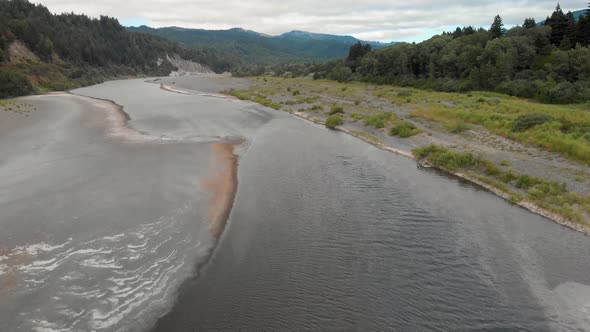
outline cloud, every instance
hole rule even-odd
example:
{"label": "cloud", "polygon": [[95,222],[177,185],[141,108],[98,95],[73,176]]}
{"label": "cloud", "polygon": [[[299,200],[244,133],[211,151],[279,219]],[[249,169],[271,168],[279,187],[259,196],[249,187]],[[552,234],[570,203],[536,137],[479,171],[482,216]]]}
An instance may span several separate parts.
{"label": "cloud", "polygon": [[[494,2],[477,0],[457,0],[451,3],[435,0],[394,1],[390,0],[366,0],[362,1],[340,0],[292,0],[274,1],[252,0],[248,1],[232,0],[221,1],[203,0],[113,0],[91,1],[69,0],[43,0],[39,2],[55,13],[68,12],[82,13],[95,17],[102,15],[114,16],[124,23],[129,22],[149,22],[152,27],[179,26],[191,28],[222,29],[238,27],[274,35],[296,29],[315,32],[352,35],[358,38],[385,41],[414,41],[421,40],[450,27],[471,25],[477,27],[488,27],[496,14],[500,14],[507,26],[521,24],[525,17],[534,17],[540,20],[551,14],[556,4],[556,0],[498,0]],[[567,0],[559,2],[564,10],[574,10],[586,7],[586,1]]]}

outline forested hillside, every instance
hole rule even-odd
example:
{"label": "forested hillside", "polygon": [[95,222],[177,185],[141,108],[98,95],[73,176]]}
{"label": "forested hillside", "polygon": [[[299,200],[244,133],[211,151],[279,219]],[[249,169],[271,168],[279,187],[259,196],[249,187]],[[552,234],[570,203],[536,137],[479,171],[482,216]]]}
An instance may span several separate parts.
{"label": "forested hillside", "polygon": [[[286,63],[298,63],[318,61],[340,58],[346,55],[351,45],[359,42],[356,38],[349,36],[341,36],[325,34],[318,34],[300,31],[293,31],[277,36],[271,36],[238,28],[223,30],[188,29],[172,27],[154,29],[146,26],[135,28],[126,28],[130,31],[147,33],[183,43],[188,46],[197,47],[206,47],[214,49],[228,57],[234,64],[249,65],[268,65]],[[390,44],[359,41],[371,45],[376,48],[390,46]]]}
{"label": "forested hillside", "polygon": [[574,103],[590,101],[590,15],[583,15],[577,21],[571,12],[566,13],[558,6],[543,25],[538,25],[533,18],[526,19],[522,25],[509,30],[505,29],[500,16],[496,17],[490,29],[458,28],[452,32],[446,32],[420,43],[401,43],[391,47],[369,51],[359,44],[352,47],[346,59],[321,64],[280,66],[250,68],[239,73],[243,75],[273,71],[277,75],[303,75],[314,74],[314,78],[329,78],[341,81],[353,80],[409,86],[442,91],[453,91],[490,90],[526,98],[532,98],[551,103]]}
{"label": "forested hillside", "polygon": [[173,42],[152,35],[128,32],[113,18],[102,16],[98,19],[92,19],[84,15],[67,14],[53,15],[42,5],[35,5],[25,0],[0,0],[0,98],[28,94],[36,90],[58,90],[101,82],[105,78],[142,75],[168,75],[174,68],[170,62],[166,60],[166,55],[177,55],[207,65],[219,71],[229,69],[229,64],[217,56],[214,51],[203,49],[190,49]]}

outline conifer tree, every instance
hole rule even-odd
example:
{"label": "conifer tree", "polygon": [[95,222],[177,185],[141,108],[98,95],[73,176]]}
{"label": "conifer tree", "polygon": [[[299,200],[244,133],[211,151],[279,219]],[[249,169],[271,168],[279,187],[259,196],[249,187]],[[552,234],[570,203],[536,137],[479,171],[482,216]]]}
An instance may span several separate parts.
{"label": "conifer tree", "polygon": [[556,46],[559,46],[566,32],[567,26],[567,17],[563,12],[561,8],[559,3],[558,3],[555,10],[549,19],[546,21],[546,25],[548,25],[552,28],[551,35],[551,43]]}
{"label": "conifer tree", "polygon": [[491,33],[492,39],[498,38],[504,35],[505,31],[502,19],[500,15],[496,15],[492,24],[489,31]]}
{"label": "conifer tree", "polygon": [[523,27],[528,29],[529,28],[534,28],[536,26],[536,22],[534,18],[526,18],[524,22]]}

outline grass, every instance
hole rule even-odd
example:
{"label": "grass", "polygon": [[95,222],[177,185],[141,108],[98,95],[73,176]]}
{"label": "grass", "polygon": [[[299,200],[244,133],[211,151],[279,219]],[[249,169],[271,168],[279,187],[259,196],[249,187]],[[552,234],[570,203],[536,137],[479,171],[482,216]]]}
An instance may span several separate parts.
{"label": "grass", "polygon": [[[551,105],[538,103],[489,92],[473,92],[468,95],[456,93],[431,92],[416,90],[412,98],[420,100],[420,104],[416,105],[412,114],[442,124],[452,132],[459,132],[465,129],[460,124],[473,124],[483,126],[495,134],[523,143],[543,148],[550,151],[558,153],[569,159],[585,163],[590,163],[590,113],[585,105]],[[453,106],[438,101],[449,100],[453,101]],[[393,100],[398,97],[392,95]]]}
{"label": "grass", "polygon": [[233,89],[224,92],[235,97],[241,100],[249,100],[271,108],[278,110],[280,110],[282,106],[278,103],[276,103],[262,95],[258,94],[253,94],[249,91],[245,90],[239,90]]}
{"label": "grass", "polygon": [[371,126],[377,129],[383,128],[388,124],[396,120],[397,118],[398,117],[394,114],[396,113],[388,112],[380,112],[378,113],[370,116],[366,118],[365,117],[364,124],[367,126]]}
{"label": "grass", "polygon": [[516,174],[510,170],[503,171],[492,163],[468,152],[460,152],[436,145],[430,145],[413,150],[416,157],[440,168],[451,171],[462,171],[482,181],[511,195],[516,202],[525,199],[547,210],[558,214],[572,221],[587,224],[584,214],[590,213],[590,196],[583,196],[568,190],[566,184],[546,180],[526,174]]}
{"label": "grass", "polygon": [[417,135],[422,131],[413,124],[409,122],[403,121],[398,123],[390,129],[390,135],[393,136],[398,136],[402,138],[406,138]]}
{"label": "grass", "polygon": [[[346,114],[360,114],[349,118],[354,121],[367,121],[368,125],[384,128],[395,125],[394,121],[381,121],[375,116],[375,112],[385,112],[387,107],[400,107],[412,115],[441,125],[450,132],[458,134],[474,126],[481,126],[498,135],[531,146],[558,153],[563,157],[590,165],[590,112],[587,105],[548,105],[491,92],[450,93],[429,91],[412,88],[369,84],[358,82],[339,83],[334,81],[297,78],[286,79],[270,77],[264,77],[257,81],[257,85],[248,89],[246,99],[251,100],[252,95],[264,96],[273,103],[294,99],[292,95],[296,86],[299,93],[295,100],[300,104],[308,103],[320,106],[324,109],[329,109],[335,102],[346,105]],[[376,96],[382,101],[374,103],[375,98],[366,96]],[[287,87],[293,87],[289,92]]]}
{"label": "grass", "polygon": [[339,105],[333,105],[330,110],[328,114],[331,115],[339,114],[343,114],[345,113],[343,107]]}

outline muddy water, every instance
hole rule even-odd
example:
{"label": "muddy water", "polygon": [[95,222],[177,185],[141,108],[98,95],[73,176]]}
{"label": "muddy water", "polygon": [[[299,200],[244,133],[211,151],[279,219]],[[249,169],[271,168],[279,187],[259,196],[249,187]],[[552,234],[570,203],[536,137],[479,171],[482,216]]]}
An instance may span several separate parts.
{"label": "muddy water", "polygon": [[[30,113],[0,112],[0,230],[0,331],[80,331],[97,330],[140,331],[149,328],[174,302],[177,290],[183,281],[193,276],[198,266],[208,258],[216,237],[222,230],[235,193],[237,159],[233,149],[242,142],[231,137],[242,136],[239,131],[204,123],[194,113],[215,111],[224,113],[208,117],[212,122],[221,121],[230,127],[232,115],[236,117],[234,126],[243,121],[245,113],[235,110],[232,103],[216,108],[215,101],[201,101],[190,98],[181,99],[140,80],[82,89],[80,93],[119,100],[132,117],[128,127],[125,115],[113,103],[70,95],[30,97],[18,101],[37,109]],[[264,123],[266,119],[254,116],[250,123],[253,128]]]}
{"label": "muddy water", "polygon": [[[139,80],[112,82],[76,91],[84,95],[115,100],[131,117],[131,132],[105,130],[102,111],[88,112],[89,102],[71,96],[30,98],[44,110],[27,118],[2,118],[0,184],[0,330],[147,330],[154,325],[157,331],[246,330],[488,330],[573,331],[590,329],[590,241],[585,237],[514,206],[472,186],[434,172],[417,168],[414,162],[380,150],[344,134],[329,131],[283,113],[232,100],[170,92]],[[238,188],[227,226],[216,222],[224,219],[236,175],[234,164],[238,163]],[[222,234],[209,261],[208,255],[217,234]],[[207,83],[202,80],[190,86],[196,89]]]}

